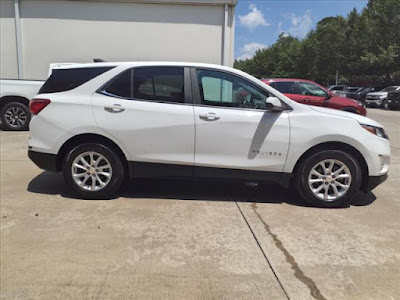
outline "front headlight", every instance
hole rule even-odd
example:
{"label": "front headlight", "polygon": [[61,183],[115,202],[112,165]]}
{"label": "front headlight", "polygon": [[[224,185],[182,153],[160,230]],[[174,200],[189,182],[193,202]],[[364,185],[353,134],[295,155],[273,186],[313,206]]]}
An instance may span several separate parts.
{"label": "front headlight", "polygon": [[365,107],[365,104],[359,101],[358,101],[357,105],[363,107]]}
{"label": "front headlight", "polygon": [[377,136],[382,138],[389,139],[383,128],[372,126],[370,125],[360,124],[362,127],[371,133],[377,135]]}

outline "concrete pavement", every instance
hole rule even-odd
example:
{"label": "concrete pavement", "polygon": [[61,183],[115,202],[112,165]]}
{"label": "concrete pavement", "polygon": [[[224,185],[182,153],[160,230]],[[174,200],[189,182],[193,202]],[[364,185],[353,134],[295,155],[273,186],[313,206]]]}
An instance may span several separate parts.
{"label": "concrete pavement", "polygon": [[361,194],[348,209],[320,209],[307,206],[293,191],[270,185],[253,188],[231,183],[166,180],[142,180],[133,182],[118,199],[105,201],[86,201],[73,198],[61,175],[42,172],[26,156],[28,133],[0,132],[1,244],[0,290],[1,299],[239,299],[398,299],[400,292],[400,203],[398,179],[396,175],[400,170],[400,112],[369,109],[369,116],[385,125],[392,142],[392,163],[388,181],[367,195]]}

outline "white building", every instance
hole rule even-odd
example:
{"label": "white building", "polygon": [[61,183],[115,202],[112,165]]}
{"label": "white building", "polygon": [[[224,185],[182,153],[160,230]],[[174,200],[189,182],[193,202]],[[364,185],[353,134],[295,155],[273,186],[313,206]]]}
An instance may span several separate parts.
{"label": "white building", "polygon": [[193,61],[229,65],[233,65],[234,21],[234,10],[237,0],[108,0],[0,0],[0,14],[1,18],[0,31],[1,44],[0,67],[0,78],[21,79],[46,79],[49,64],[56,62],[92,62],[94,57],[110,61],[162,60],[171,61]]}

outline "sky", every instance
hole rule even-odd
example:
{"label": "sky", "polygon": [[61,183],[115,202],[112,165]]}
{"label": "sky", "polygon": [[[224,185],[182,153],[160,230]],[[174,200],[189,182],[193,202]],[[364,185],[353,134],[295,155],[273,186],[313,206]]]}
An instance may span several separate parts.
{"label": "sky", "polygon": [[281,33],[288,34],[295,36],[301,39],[305,37],[310,30],[314,28],[319,21],[326,17],[341,15],[346,16],[354,7],[360,12],[367,4],[367,0],[267,0],[239,0],[237,4],[235,12],[236,16],[235,43],[235,59],[244,59],[251,58],[257,50],[271,46],[278,38]]}

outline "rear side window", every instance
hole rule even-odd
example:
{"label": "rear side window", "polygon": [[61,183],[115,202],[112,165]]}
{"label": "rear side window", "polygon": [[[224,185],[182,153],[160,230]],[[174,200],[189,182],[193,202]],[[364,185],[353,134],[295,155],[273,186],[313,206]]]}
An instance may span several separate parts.
{"label": "rear side window", "polygon": [[66,91],[71,90],[81,85],[102,74],[110,70],[115,67],[94,67],[90,68],[84,68],[62,69],[54,69],[51,75],[44,84],[40,90],[38,94],[47,93],[53,93]]}
{"label": "rear side window", "polygon": [[275,82],[270,85],[279,91],[279,92],[284,93],[291,94],[295,94],[295,83],[293,82]]}
{"label": "rear side window", "polygon": [[129,99],[157,101],[179,103],[184,103],[184,69],[181,67],[139,67],[126,71],[112,81],[104,90],[108,94]]}
{"label": "rear side window", "polygon": [[133,98],[132,79],[133,70],[131,69],[124,72],[119,76],[110,84],[106,87],[104,91],[109,94],[124,98]]}

